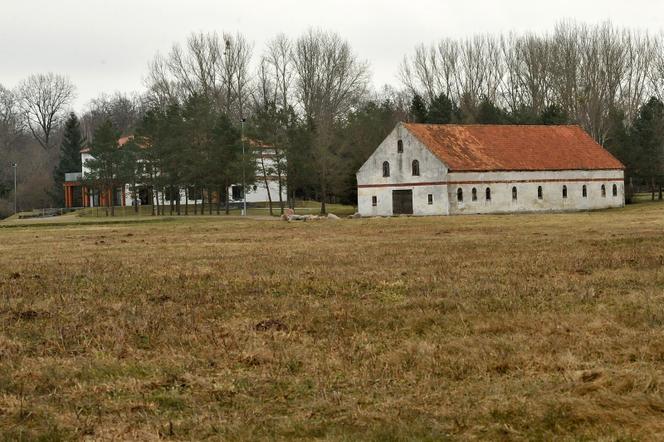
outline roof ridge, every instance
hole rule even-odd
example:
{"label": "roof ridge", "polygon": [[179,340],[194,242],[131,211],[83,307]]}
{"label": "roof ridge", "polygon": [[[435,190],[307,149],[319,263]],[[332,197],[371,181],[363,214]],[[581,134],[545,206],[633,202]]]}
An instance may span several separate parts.
{"label": "roof ridge", "polygon": [[492,123],[488,124],[482,123],[421,123],[405,122],[401,122],[402,124],[407,125],[432,126],[446,126],[469,127],[577,127],[581,128],[582,126],[579,124],[571,124],[573,123],[565,124],[525,124],[527,123],[519,124],[500,124]]}

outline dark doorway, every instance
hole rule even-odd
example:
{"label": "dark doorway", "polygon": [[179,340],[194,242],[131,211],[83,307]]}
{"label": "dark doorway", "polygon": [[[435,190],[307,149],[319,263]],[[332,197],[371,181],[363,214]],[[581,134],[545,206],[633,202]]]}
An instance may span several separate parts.
{"label": "dark doorway", "polygon": [[153,204],[152,189],[153,188],[143,187],[144,188],[139,188],[138,193],[138,198],[140,202],[140,205],[149,205]]}
{"label": "dark doorway", "polygon": [[393,215],[406,214],[413,214],[413,201],[412,190],[392,190],[393,202]]}

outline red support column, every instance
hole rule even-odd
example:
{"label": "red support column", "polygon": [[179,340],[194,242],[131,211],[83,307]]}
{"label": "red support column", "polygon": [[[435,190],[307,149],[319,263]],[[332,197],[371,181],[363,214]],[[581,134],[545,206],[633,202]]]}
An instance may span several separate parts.
{"label": "red support column", "polygon": [[64,184],[63,188],[64,194],[65,206],[66,208],[70,208],[69,195],[69,188],[68,184]]}

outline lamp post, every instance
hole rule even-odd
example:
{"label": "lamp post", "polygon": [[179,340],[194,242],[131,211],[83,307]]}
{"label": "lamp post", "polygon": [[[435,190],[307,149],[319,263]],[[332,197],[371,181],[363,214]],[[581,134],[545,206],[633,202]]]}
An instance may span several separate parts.
{"label": "lamp post", "polygon": [[241,118],[241,132],[242,154],[242,181],[243,203],[243,216],[247,215],[246,189],[246,171],[245,173],[246,165],[245,149],[244,134],[244,124],[246,120],[245,118]]}

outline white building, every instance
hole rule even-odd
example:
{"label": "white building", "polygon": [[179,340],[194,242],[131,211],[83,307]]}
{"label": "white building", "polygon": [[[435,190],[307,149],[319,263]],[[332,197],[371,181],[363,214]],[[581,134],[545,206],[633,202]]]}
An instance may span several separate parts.
{"label": "white building", "polygon": [[[256,170],[247,171],[248,175],[255,176],[254,184],[247,185],[247,191],[246,200],[248,204],[269,202],[270,196],[274,204],[279,202],[279,191],[284,202],[287,200],[286,176],[276,176],[278,153],[272,146],[264,145],[253,140],[247,140],[246,149],[252,151],[256,157]],[[80,173],[72,173],[66,174],[65,187],[65,201],[67,207],[89,207],[106,206],[108,196],[84,187],[81,182],[90,171],[86,164],[92,157],[87,149],[83,149],[81,153],[82,169]],[[138,194],[135,201],[133,197],[132,186],[127,184],[116,188],[111,196],[114,205],[119,206],[145,205],[156,204],[156,195],[149,186],[138,185]],[[200,204],[202,200],[202,195],[194,189],[187,190],[183,189],[175,189],[175,196],[168,192],[159,192],[159,198],[164,197],[165,204],[170,204],[170,198],[179,198],[180,204]],[[228,187],[229,198],[231,203],[239,203],[243,202],[242,184],[238,183]],[[124,137],[118,140],[118,145],[123,147],[132,137]]]}
{"label": "white building", "polygon": [[388,216],[401,214],[434,215],[591,210],[624,206],[624,166],[578,126],[498,125],[432,125],[400,123],[378,147],[357,173],[359,213],[363,216]]}

